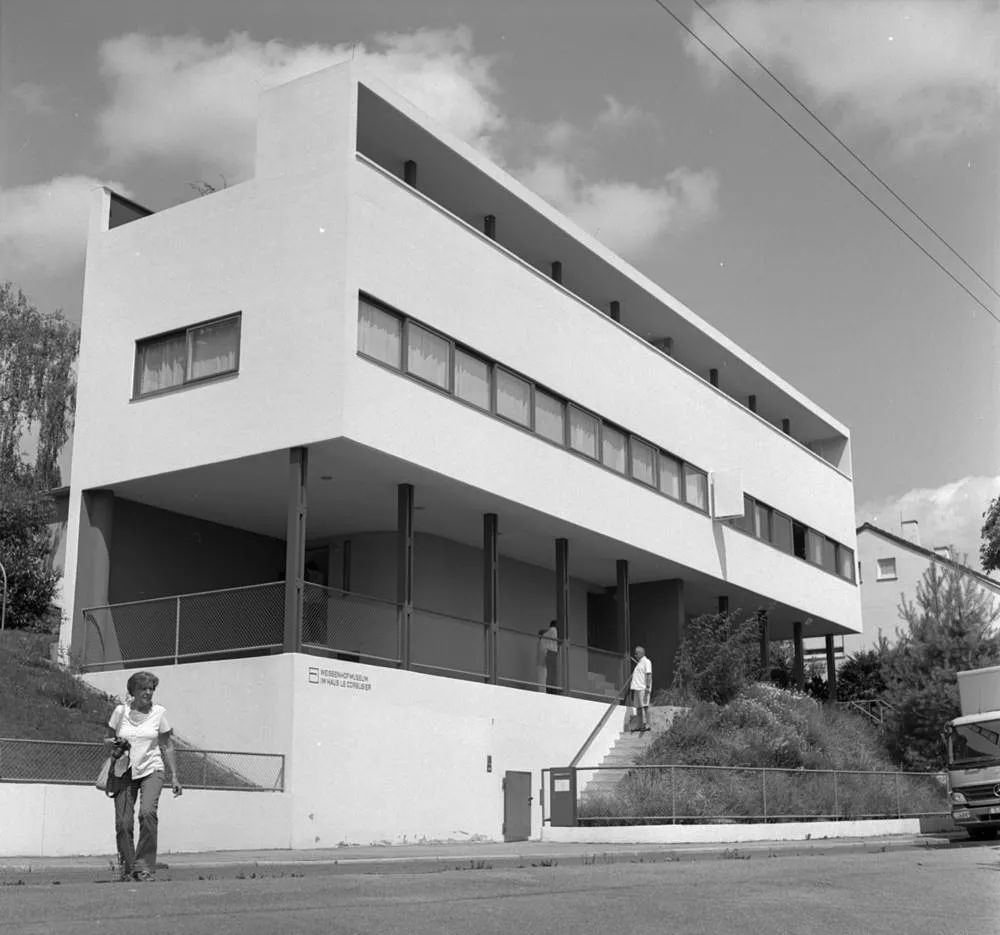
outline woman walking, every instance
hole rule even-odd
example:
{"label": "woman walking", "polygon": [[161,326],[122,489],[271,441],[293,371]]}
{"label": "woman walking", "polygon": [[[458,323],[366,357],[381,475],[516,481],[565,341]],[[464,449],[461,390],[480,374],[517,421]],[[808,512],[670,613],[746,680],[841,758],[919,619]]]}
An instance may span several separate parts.
{"label": "woman walking", "polygon": [[[127,742],[129,746],[129,767],[119,781],[119,788],[114,797],[116,838],[121,880],[151,881],[156,868],[158,823],[158,801],[165,779],[165,764],[169,768],[172,788],[175,798],[183,793],[178,779],[171,727],[163,707],[151,702],[159,680],[152,672],[136,672],[127,680],[128,701],[115,708],[108,723],[105,743]],[[134,819],[137,800],[139,804],[139,833],[138,848],[134,844]]]}

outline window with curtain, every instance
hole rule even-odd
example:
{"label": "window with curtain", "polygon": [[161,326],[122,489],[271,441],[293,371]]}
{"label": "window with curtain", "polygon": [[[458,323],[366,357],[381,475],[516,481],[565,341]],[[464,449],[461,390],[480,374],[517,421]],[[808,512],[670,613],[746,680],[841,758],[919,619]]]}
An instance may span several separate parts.
{"label": "window with curtain", "polygon": [[610,426],[605,424],[602,431],[602,463],[619,473],[625,474],[627,467],[627,439],[624,433]]}
{"label": "window with curtain", "polygon": [[524,427],[530,427],[531,421],[531,387],[528,382],[498,367],[495,371],[496,375],[496,413]]}
{"label": "window with curtain", "polygon": [[561,445],[565,444],[565,405],[562,400],[536,388],[535,393],[535,429],[536,433]]}
{"label": "window with curtain", "polygon": [[806,530],[806,557],[809,562],[819,566],[824,566],[824,538],[812,530]]}
{"label": "window with curtain", "polygon": [[837,543],[833,540],[824,537],[822,544],[822,565],[824,569],[834,574],[837,574],[837,557],[836,559]]}
{"label": "window with curtain", "polygon": [[685,498],[687,503],[707,513],[708,505],[707,474],[690,465],[684,464],[685,484]]}
{"label": "window with curtain", "polygon": [[238,372],[241,315],[234,315],[227,318],[195,325],[173,332],[137,342],[134,387],[135,398],[150,395],[193,382]]}
{"label": "window with curtain", "polygon": [[399,369],[401,368],[401,356],[402,320],[397,316],[363,299],[359,299],[358,350],[367,356]]}
{"label": "window with curtain", "polygon": [[598,456],[599,423],[597,418],[570,405],[570,445],[572,449],[596,460]]}
{"label": "window with curtain", "polygon": [[753,504],[753,510],[752,533],[758,538],[767,541],[771,541],[771,509],[755,501]]}
{"label": "window with curtain", "polygon": [[682,471],[680,462],[668,454],[660,453],[659,489],[663,493],[677,500],[682,500]]}
{"label": "window with curtain", "polygon": [[630,441],[631,463],[631,471],[632,477],[650,486],[656,486],[656,452],[652,447],[633,437]]}
{"label": "window with curtain", "polygon": [[408,373],[446,390],[449,388],[449,362],[450,346],[447,340],[412,322],[408,322],[406,327],[407,343],[406,369]]}
{"label": "window with curtain", "polygon": [[485,361],[463,350],[456,348],[454,362],[454,392],[456,396],[482,409],[490,411],[490,365]]}
{"label": "window with curtain", "polygon": [[838,574],[842,577],[850,581],[854,581],[854,552],[847,547],[837,544],[837,554]]}
{"label": "window with curtain", "polygon": [[240,323],[235,317],[226,320],[192,328],[189,332],[189,343],[190,362],[188,372],[192,380],[234,371],[237,365],[237,357]]}

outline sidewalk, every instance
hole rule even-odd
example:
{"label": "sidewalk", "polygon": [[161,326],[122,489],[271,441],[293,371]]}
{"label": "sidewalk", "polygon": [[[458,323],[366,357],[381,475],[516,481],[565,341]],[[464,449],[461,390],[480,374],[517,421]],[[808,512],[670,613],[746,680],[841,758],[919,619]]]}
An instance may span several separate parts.
{"label": "sidewalk", "polygon": [[[226,851],[161,855],[158,881],[371,873],[425,873],[474,869],[479,870],[597,864],[816,856],[851,851],[878,853],[889,850],[946,847],[962,835],[944,834],[898,835],[877,838],[829,839],[789,842],[756,842],[747,844],[649,845],[554,843],[535,841],[364,846],[306,850]],[[0,886],[111,882],[113,875],[113,855],[57,858],[0,857]]]}

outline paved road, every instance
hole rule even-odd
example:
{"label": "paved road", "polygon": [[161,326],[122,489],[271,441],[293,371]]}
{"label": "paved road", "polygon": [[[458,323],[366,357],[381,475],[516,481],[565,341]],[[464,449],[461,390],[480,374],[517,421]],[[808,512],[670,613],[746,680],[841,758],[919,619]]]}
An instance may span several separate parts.
{"label": "paved road", "polygon": [[837,935],[990,935],[1000,931],[1000,847],[994,844],[954,844],[949,847],[789,856],[742,856],[738,850],[714,860],[492,868],[486,860],[480,868],[426,873],[305,874],[278,868],[243,878],[167,879],[149,884],[75,883],[0,887],[0,935],[97,935],[134,931],[149,935],[253,935],[276,932],[435,935],[442,933],[542,933],[554,935],[654,935],[721,935],[725,933]]}

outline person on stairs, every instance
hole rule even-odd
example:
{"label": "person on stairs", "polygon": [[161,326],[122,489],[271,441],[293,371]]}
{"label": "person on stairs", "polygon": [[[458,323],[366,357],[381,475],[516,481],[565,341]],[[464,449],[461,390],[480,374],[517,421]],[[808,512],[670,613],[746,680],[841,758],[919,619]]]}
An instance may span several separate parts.
{"label": "person on stairs", "polygon": [[629,704],[636,712],[639,717],[640,726],[633,729],[641,732],[649,731],[649,705],[651,696],[652,680],[652,665],[650,660],[646,655],[643,647],[637,646],[634,651],[634,657],[636,661],[631,678],[629,696]]}

